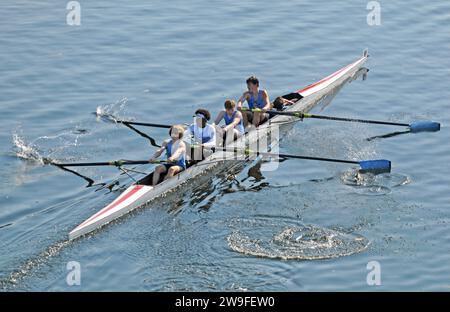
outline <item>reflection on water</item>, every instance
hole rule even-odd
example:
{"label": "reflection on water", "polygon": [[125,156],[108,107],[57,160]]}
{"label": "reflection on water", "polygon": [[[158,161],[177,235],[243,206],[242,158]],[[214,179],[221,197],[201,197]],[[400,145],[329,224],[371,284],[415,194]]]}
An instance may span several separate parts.
{"label": "reflection on water", "polygon": [[244,178],[239,181],[238,176],[245,168],[246,163],[240,162],[231,168],[225,171],[222,170],[214,176],[204,177],[192,182],[196,184],[196,188],[192,188],[192,183],[190,193],[188,193],[188,198],[186,198],[192,206],[202,210],[208,210],[212,205],[215,202],[224,195],[237,192],[257,192],[270,186],[269,182],[264,182],[265,177],[261,174],[261,162],[257,162],[256,164],[251,164]]}

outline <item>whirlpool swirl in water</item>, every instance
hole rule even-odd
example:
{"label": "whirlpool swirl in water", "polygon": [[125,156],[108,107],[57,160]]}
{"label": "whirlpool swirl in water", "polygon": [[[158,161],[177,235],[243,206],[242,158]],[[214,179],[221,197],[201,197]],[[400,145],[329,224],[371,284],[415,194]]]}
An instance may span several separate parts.
{"label": "whirlpool swirl in water", "polygon": [[283,218],[269,217],[257,217],[253,219],[235,219],[231,222],[236,229],[227,238],[229,247],[234,251],[248,255],[275,259],[290,260],[313,260],[334,258],[347,256],[364,251],[368,246],[370,242],[363,236],[320,227],[312,225],[305,225],[293,220]]}

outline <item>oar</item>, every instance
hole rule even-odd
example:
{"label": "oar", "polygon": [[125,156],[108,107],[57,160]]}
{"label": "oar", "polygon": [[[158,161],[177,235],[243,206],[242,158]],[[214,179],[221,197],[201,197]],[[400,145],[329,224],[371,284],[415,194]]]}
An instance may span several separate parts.
{"label": "oar", "polygon": [[383,121],[360,119],[347,118],[339,117],[309,114],[296,111],[287,112],[256,109],[241,108],[242,110],[247,110],[255,112],[262,112],[267,113],[273,115],[281,115],[292,116],[300,118],[309,118],[327,120],[339,121],[354,122],[370,124],[374,124],[409,127],[410,132],[414,133],[423,132],[435,132],[440,130],[440,123],[431,121],[416,121],[410,124],[404,123],[391,122]]}
{"label": "oar", "polygon": [[95,181],[92,179],[73,170],[66,168],[62,166],[57,166],[61,169],[67,172],[69,172],[83,179],[88,182],[88,185],[85,187],[92,187],[90,186],[94,185]]}
{"label": "oar", "polygon": [[360,165],[360,172],[376,172],[374,173],[391,172],[391,161],[383,159],[375,160],[370,160],[358,161],[337,159],[297,155],[287,154],[283,154],[264,152],[253,151],[248,149],[228,148],[224,148],[216,147],[211,149],[238,152],[243,152],[247,157],[253,154],[271,157],[290,158],[296,159],[311,160],[340,163],[355,164]]}
{"label": "oar", "polygon": [[121,120],[117,120],[114,122],[119,123],[120,123],[128,125],[136,125],[149,127],[166,128],[168,129],[172,127],[172,125],[163,124],[149,123],[141,122],[137,122]]}
{"label": "oar", "polygon": [[148,139],[149,140],[151,145],[156,147],[160,147],[162,146],[158,144],[155,139],[151,137],[145,133],[137,129],[127,122],[128,123],[122,122],[126,127],[137,133],[141,136]]}
{"label": "oar", "polygon": [[101,118],[107,120],[111,122],[122,124],[143,137],[149,140],[152,146],[159,147],[161,145],[157,144],[156,140],[145,133],[139,130],[132,126],[133,125],[138,125],[150,127],[168,128],[172,127],[170,125],[160,124],[151,123],[135,122],[131,121],[121,120],[115,117],[114,115],[110,114],[105,114],[100,111],[100,113],[98,108],[96,113],[96,115]]}
{"label": "oar", "polygon": [[60,167],[72,167],[93,166],[115,166],[119,167],[125,165],[131,165],[146,164],[153,163],[151,164],[161,163],[165,163],[168,161],[159,160],[161,161],[157,160],[151,162],[148,160],[113,160],[115,161],[99,162],[94,162],[72,163],[63,163],[51,162],[50,164]]}
{"label": "oar", "polygon": [[377,139],[382,139],[389,138],[401,135],[410,133],[410,130],[404,130],[406,131],[401,131],[391,132],[386,134],[374,136],[370,137],[365,140],[370,141]]}
{"label": "oar", "polygon": [[122,120],[119,119],[115,116],[111,114],[107,114],[103,113],[97,108],[97,112],[93,113],[97,116],[107,120],[115,123],[119,123],[129,125],[136,125],[152,127],[166,128],[170,128],[172,126],[170,125],[162,124],[150,123],[138,122]]}

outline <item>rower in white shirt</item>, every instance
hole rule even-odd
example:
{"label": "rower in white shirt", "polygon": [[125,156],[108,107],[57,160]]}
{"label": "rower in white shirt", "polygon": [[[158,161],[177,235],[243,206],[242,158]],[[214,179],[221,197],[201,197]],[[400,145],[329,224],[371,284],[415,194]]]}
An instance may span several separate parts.
{"label": "rower in white shirt", "polygon": [[216,131],[214,126],[207,123],[211,118],[210,112],[205,109],[198,109],[195,113],[194,117],[195,119],[194,123],[192,124],[185,130],[183,140],[187,143],[191,161],[196,162],[203,160],[211,154],[212,150],[202,148],[205,147],[216,147]]}

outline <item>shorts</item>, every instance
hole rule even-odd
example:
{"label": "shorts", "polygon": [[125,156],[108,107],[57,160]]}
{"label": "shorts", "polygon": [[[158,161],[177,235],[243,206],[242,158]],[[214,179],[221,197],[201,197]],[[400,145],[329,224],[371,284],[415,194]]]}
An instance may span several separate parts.
{"label": "shorts", "polygon": [[[247,118],[249,124],[252,123],[253,119],[253,112],[249,111],[245,111]],[[266,114],[268,113],[264,114],[262,119],[260,123],[261,124],[267,121],[268,119],[268,114]]]}
{"label": "shorts", "polygon": [[182,168],[182,171],[186,169],[186,168],[179,165],[179,164],[166,163],[162,165],[165,167],[166,171],[170,170],[168,169],[174,166],[178,166]]}

